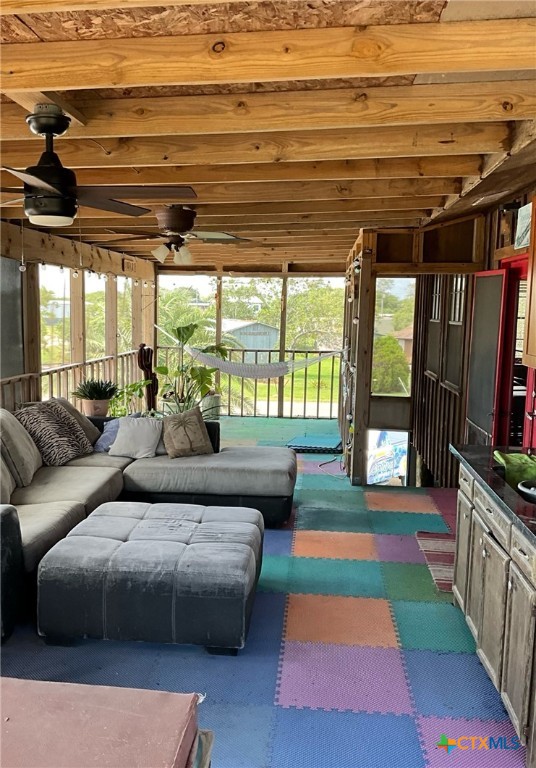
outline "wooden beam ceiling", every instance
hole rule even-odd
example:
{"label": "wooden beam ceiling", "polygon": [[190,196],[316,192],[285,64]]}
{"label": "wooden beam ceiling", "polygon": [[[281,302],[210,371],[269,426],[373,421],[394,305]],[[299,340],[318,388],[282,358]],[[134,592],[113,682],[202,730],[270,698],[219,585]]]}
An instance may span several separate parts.
{"label": "wooden beam ceiling", "polygon": [[[195,269],[273,270],[340,272],[361,227],[415,227],[431,219],[479,208],[478,189],[495,191],[497,181],[519,187],[523,182],[522,159],[529,179],[536,149],[535,18],[510,18],[441,22],[449,1],[369,0],[365,2],[314,3],[305,18],[296,3],[274,4],[263,2],[204,2],[197,0],[153,3],[146,0],[3,0],[0,10],[3,19],[1,152],[3,165],[23,169],[36,164],[44,143],[25,126],[24,117],[38,103],[57,103],[71,118],[70,131],[56,142],[56,151],[65,166],[76,170],[78,184],[102,187],[113,197],[113,185],[142,185],[150,213],[134,219],[91,208],[79,209],[79,224],[46,234],[47,251],[59,235],[62,253],[66,237],[86,243],[105,242],[110,249],[121,231],[141,229],[159,234],[151,190],[154,185],[193,185],[198,199],[183,201],[197,209],[196,229],[229,231],[252,241],[238,245],[190,243]],[[161,240],[137,239],[117,245],[117,251],[152,260],[151,251]],[[1,217],[18,223],[23,216],[22,205],[10,203],[17,194],[2,194]],[[0,175],[1,186],[22,191],[20,182],[4,170]],[[425,85],[412,84],[416,77],[437,83]],[[170,193],[169,204],[182,202]],[[168,258],[164,268],[177,269]],[[11,251],[17,238],[10,235]]]}

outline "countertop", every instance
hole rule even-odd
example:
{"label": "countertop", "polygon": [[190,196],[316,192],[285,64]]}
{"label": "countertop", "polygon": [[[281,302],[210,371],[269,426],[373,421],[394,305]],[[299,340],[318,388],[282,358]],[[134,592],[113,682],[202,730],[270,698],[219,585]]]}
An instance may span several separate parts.
{"label": "countertop", "polygon": [[449,445],[450,451],[460,462],[464,467],[489,494],[489,495],[512,522],[513,526],[525,534],[532,544],[536,547],[536,505],[524,500],[521,495],[505,482],[504,477],[495,470],[500,469],[501,465],[493,458],[493,451],[498,450],[505,453],[528,453],[525,449],[494,446],[485,446],[467,445],[457,446]]}

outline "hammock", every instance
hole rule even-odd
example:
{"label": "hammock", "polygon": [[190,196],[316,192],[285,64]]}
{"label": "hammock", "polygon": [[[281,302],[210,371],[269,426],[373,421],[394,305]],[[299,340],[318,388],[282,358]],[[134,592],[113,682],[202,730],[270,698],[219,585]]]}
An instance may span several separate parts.
{"label": "hammock", "polygon": [[195,348],[185,347],[186,351],[190,353],[195,359],[206,365],[217,369],[225,373],[245,378],[260,379],[276,378],[318,363],[341,353],[337,352],[330,352],[306,359],[281,361],[263,364],[254,364],[230,361],[201,351]]}

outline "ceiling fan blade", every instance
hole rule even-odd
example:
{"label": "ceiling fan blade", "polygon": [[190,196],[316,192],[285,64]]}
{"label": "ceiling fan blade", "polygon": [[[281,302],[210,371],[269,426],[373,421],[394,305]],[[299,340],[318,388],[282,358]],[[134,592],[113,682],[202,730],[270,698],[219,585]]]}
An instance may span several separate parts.
{"label": "ceiling fan blade", "polygon": [[17,204],[23,202],[25,198],[16,198],[18,199],[13,199],[6,201],[4,201],[0,203],[0,207],[4,207]]}
{"label": "ceiling fan blade", "polygon": [[209,242],[220,243],[245,242],[249,239],[239,237],[225,232],[217,232],[196,230],[183,236],[186,238],[184,239],[199,240],[209,243]]}
{"label": "ceiling fan blade", "polygon": [[61,190],[58,189],[44,181],[35,175],[20,171],[6,166],[2,166],[1,169],[7,171],[18,178],[29,186],[47,191],[58,196],[62,194]]}
{"label": "ceiling fan blade", "polygon": [[114,185],[105,187],[99,186],[86,186],[78,187],[79,191],[86,190],[90,193],[95,194],[104,194],[118,198],[137,200],[168,201],[173,198],[193,199],[198,197],[192,187],[181,185],[160,186],[156,185]]}
{"label": "ceiling fan blade", "polygon": [[[98,195],[92,192],[88,192],[84,186],[78,189],[78,204],[123,215],[132,216],[139,216],[151,212],[151,209],[133,205]],[[102,193],[102,187],[98,189]]]}

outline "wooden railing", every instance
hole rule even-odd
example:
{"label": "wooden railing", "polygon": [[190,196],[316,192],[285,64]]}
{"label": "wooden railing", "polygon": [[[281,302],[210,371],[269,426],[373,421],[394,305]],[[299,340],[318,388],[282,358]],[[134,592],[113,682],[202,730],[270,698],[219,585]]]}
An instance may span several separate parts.
{"label": "wooden railing", "polygon": [[[221,414],[226,415],[275,417],[298,418],[336,418],[338,414],[340,355],[334,355],[308,367],[294,371],[286,376],[266,379],[248,379],[225,373],[220,373],[218,388],[222,399]],[[229,349],[229,360],[240,363],[273,363],[279,361],[279,350],[251,349]],[[285,350],[285,360],[307,360],[318,356],[320,352],[312,350]],[[174,347],[158,347],[158,364],[173,367]]]}
{"label": "wooden railing", "polygon": [[51,367],[38,373],[25,374],[0,380],[0,406],[9,410],[15,410],[19,403],[40,400],[45,400],[51,397],[64,397],[76,404],[76,399],[72,397],[72,392],[80,382],[86,379],[93,378],[112,380],[121,388],[140,379],[142,375],[137,366],[137,350],[128,352],[87,361],[83,363],[74,363],[57,367]]}

